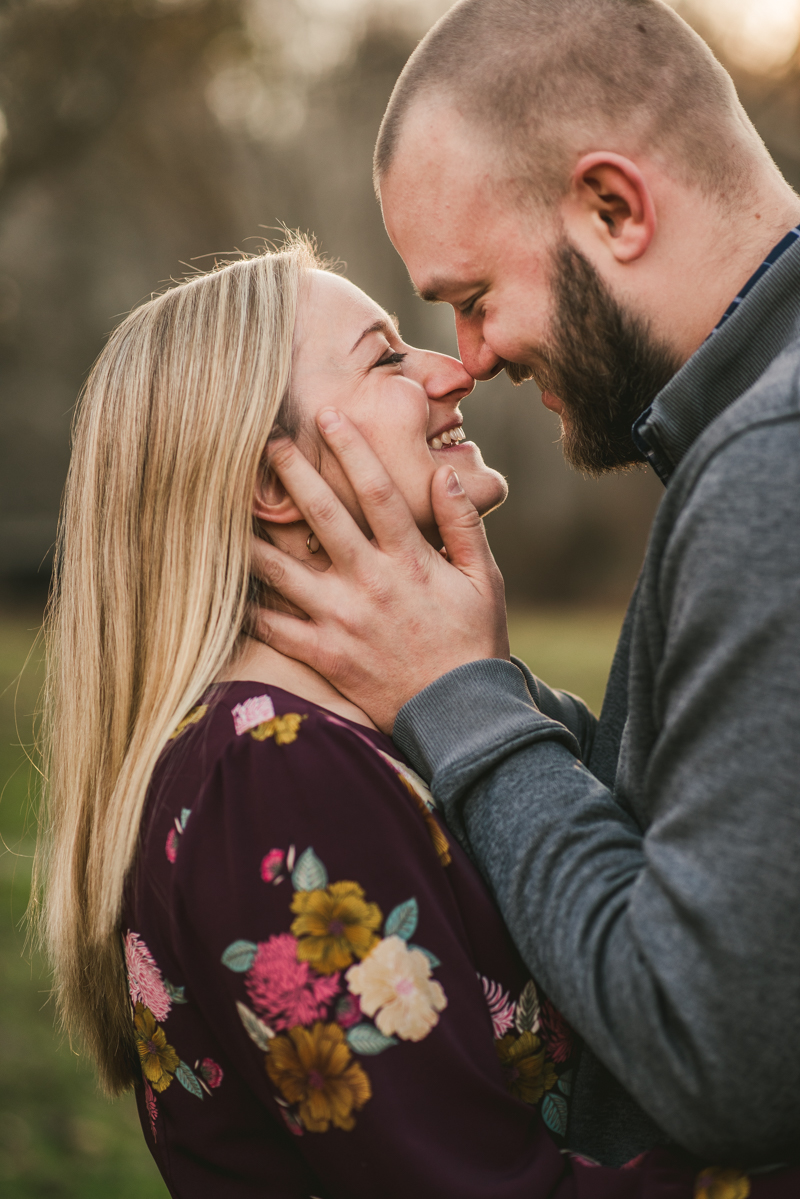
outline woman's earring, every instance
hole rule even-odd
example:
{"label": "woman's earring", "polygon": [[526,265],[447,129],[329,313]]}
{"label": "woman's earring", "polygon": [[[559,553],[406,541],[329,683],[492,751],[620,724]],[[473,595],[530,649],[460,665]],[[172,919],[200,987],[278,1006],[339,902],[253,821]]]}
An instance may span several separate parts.
{"label": "woman's earring", "polygon": [[316,554],[320,548],[320,543],[314,532],[310,533],[306,543],[306,547],[311,554]]}

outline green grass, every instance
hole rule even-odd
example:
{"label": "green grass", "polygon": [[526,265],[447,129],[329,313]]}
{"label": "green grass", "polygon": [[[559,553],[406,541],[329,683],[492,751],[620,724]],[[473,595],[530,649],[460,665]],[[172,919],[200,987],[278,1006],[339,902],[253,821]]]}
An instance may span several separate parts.
{"label": "green grass", "polygon": [[[41,678],[41,655],[36,653],[18,679],[36,635],[37,617],[0,614],[0,963],[0,1194],[5,1199],[164,1199],[167,1192],[145,1146],[131,1096],[110,1103],[98,1093],[89,1065],[56,1035],[43,962],[26,951],[23,919],[28,896],[35,823],[30,801],[33,773],[26,756]],[[581,694],[597,712],[621,620],[619,612],[554,612],[513,613],[510,620],[512,648],[547,682]]]}
{"label": "green grass", "polygon": [[35,820],[30,800],[32,775],[23,746],[30,748],[32,721],[42,676],[36,654],[16,683],[36,634],[37,616],[0,617],[0,879],[0,1194],[5,1199],[163,1199],[168,1193],[143,1141],[132,1095],[110,1103],[98,1091],[90,1067],[55,1032],[44,964],[26,950],[23,920],[28,898]]}
{"label": "green grass", "polygon": [[580,695],[595,713],[599,714],[611,662],[620,630],[624,613],[615,609],[528,612],[510,612],[509,627],[512,652],[526,662],[536,675],[550,685]]}

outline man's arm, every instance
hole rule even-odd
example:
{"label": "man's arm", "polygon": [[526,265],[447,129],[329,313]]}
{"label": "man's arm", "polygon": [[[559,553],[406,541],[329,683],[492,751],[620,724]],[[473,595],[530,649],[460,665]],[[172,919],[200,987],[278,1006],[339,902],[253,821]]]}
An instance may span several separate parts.
{"label": "man's arm", "polygon": [[538,678],[522,660],[512,655],[511,660],[523,674],[528,690],[536,708],[550,719],[566,726],[578,742],[581,760],[585,762],[589,760],[593,749],[594,737],[598,722],[596,716],[580,698],[568,692],[552,688]]}
{"label": "man's arm", "polygon": [[576,758],[574,746],[532,706],[504,663],[474,663],[438,681],[407,704],[398,717],[394,735],[412,761],[432,774],[434,791],[490,881],[515,940],[535,975],[602,1060],[661,1126],[684,1146],[717,1161],[780,1159],[794,1143],[800,1118],[800,1043],[796,1035],[800,996],[800,874],[795,861],[800,838],[800,540],[796,533],[800,499],[800,435],[797,422],[751,432],[723,450],[706,470],[672,532],[649,597],[651,629],[638,628],[639,637],[663,636],[655,691],[639,721],[652,719],[652,746],[640,773],[643,794],[621,797],[652,820],[644,836],[630,813]]}
{"label": "man's arm", "polygon": [[[800,875],[792,857],[800,838],[797,792],[800,707],[800,541],[796,534],[800,483],[798,431],[781,430],[784,470],[765,472],[753,456],[753,434],[726,452],[728,474],[710,469],[673,538],[657,598],[667,635],[656,706],[646,707],[660,731],[644,781],[652,823],[644,839],[630,815],[578,761],[581,747],[565,726],[537,709],[502,643],[502,592],[476,514],[463,495],[447,493],[448,467],[436,473],[432,500],[452,566],[423,542],[385,472],[345,417],[324,436],[353,483],[376,538],[365,540],[334,495],[293,446],[276,455],[275,467],[335,564],[321,576],[261,542],[253,558],[267,579],[310,616],[307,622],[278,613],[261,613],[260,632],[276,648],[313,666],[388,729],[400,704],[423,691],[404,714],[396,732],[421,766],[425,760],[456,825],[462,800],[469,834],[530,964],[561,1007],[632,1094],[680,1142],[714,1158],[768,1155],[793,1138],[800,1119],[800,1043],[793,1032],[800,1001],[796,946],[800,943]],[[422,689],[457,668],[474,672],[474,687],[458,701],[449,680]]]}
{"label": "man's arm", "polygon": [[[366,711],[379,726],[390,732],[401,704],[434,680],[462,664],[490,657],[508,661],[509,651],[503,580],[489,549],[480,517],[466,496],[452,468],[442,467],[434,477],[431,498],[447,554],[446,560],[424,540],[392,480],[353,424],[336,412],[334,425],[321,422],[333,409],[320,413],[320,429],[349,477],[374,534],[369,543],[333,492],[290,441],[277,443],[270,461],[331,558],[332,568],[323,574],[309,569],[262,540],[253,540],[253,569],[306,613],[309,620],[262,610],[254,614],[254,631],[281,652],[309,664]],[[591,747],[596,720],[579,698],[548,688],[518,661],[538,708],[570,729],[586,757]]]}

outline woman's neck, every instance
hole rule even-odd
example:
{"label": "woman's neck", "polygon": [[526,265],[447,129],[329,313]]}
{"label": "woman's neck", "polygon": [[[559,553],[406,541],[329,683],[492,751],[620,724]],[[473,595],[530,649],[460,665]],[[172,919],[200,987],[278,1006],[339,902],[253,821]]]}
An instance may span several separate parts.
{"label": "woman's neck", "polygon": [[287,691],[369,728],[377,728],[366,714],[342,695],[324,678],[305,664],[285,656],[268,646],[248,636],[243,636],[238,653],[219,678],[220,682],[241,681],[252,681],[274,686]]}

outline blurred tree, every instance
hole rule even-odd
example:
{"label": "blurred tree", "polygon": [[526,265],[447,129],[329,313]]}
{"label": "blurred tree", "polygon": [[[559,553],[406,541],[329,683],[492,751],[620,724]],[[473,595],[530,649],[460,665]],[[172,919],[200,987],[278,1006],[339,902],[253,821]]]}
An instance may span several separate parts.
{"label": "blurred tree", "polygon": [[244,37],[239,5],[223,0],[180,6],[117,0],[78,0],[46,3],[20,0],[5,7],[0,18],[0,102],[7,127],[0,198],[0,555],[5,573],[34,569],[51,541],[67,459],[67,427],[78,388],[113,321],[200,247],[214,249],[229,244],[232,223],[227,140],[204,102],[208,50],[219,37]]}
{"label": "blurred tree", "polygon": [[[0,577],[27,577],[47,565],[66,468],[70,414],[87,370],[116,319],[164,283],[235,249],[253,249],[280,224],[316,231],[324,250],[347,261],[348,276],[398,315],[407,339],[452,353],[455,348],[450,310],[427,307],[413,297],[405,269],[385,235],[371,185],[371,151],[386,100],[421,28],[447,6],[447,0],[348,0],[337,5],[321,0],[8,0],[0,5]],[[512,496],[488,527],[513,600],[622,599],[634,579],[661,486],[644,471],[591,482],[565,468],[557,445],[558,423],[541,406],[532,383],[514,390],[504,376],[478,388],[465,405],[468,432],[482,445],[486,459],[509,476]],[[775,86],[745,76],[741,90],[790,179],[800,179],[799,84],[793,75]]]}

